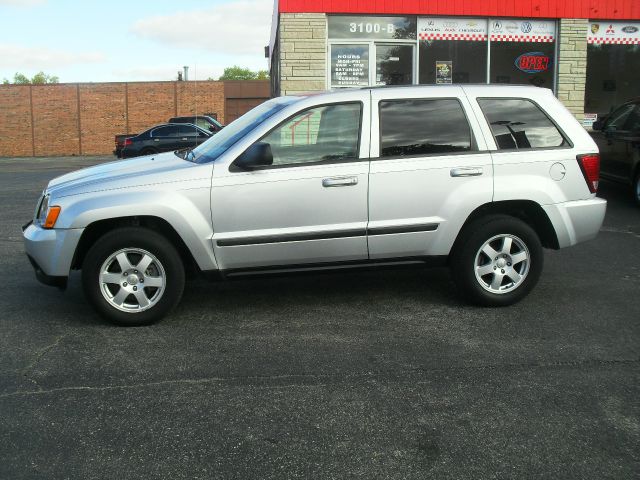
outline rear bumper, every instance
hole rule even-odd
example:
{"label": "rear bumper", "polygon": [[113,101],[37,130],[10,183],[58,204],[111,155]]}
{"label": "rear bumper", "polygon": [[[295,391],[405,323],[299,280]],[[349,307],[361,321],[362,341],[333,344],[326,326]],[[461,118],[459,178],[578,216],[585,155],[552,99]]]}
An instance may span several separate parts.
{"label": "rear bumper", "polygon": [[62,287],[66,285],[66,280],[69,274],[75,251],[84,229],[45,229],[33,224],[28,224],[23,227],[23,238],[26,253],[35,271],[37,279],[43,283]]}
{"label": "rear bumper", "polygon": [[571,246],[584,241],[592,239],[596,237],[603,223],[606,211],[607,201],[596,197],[588,200],[575,201],[549,205],[544,205],[543,208],[554,226],[560,248]]}

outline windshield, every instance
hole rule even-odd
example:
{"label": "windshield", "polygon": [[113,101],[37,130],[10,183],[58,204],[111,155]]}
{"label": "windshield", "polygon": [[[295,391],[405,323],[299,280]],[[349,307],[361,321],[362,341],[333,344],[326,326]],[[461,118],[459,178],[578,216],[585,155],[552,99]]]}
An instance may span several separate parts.
{"label": "windshield", "polygon": [[259,105],[248,112],[231,123],[214,135],[208,140],[197,147],[185,157],[190,161],[197,163],[207,163],[215,160],[229,149],[238,141],[254,129],[265,120],[297,100],[295,97],[279,97],[268,101]]}

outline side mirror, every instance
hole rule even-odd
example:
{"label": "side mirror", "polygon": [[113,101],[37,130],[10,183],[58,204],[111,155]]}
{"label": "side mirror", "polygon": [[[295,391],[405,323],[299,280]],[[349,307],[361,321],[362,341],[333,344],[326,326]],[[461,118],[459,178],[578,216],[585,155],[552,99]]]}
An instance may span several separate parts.
{"label": "side mirror", "polygon": [[246,150],[235,160],[234,164],[238,169],[245,170],[251,170],[263,167],[273,165],[273,157],[270,144],[265,142],[257,142],[252,145]]}
{"label": "side mirror", "polygon": [[597,120],[593,123],[592,128],[594,130],[600,131],[603,130],[604,125],[604,121],[602,120]]}

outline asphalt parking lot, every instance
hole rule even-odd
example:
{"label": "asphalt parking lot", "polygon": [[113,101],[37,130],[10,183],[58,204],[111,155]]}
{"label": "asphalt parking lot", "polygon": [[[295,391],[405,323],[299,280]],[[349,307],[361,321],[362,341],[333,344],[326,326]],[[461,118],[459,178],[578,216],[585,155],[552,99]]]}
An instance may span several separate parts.
{"label": "asphalt parking lot", "polygon": [[65,293],[38,283],[23,252],[20,226],[31,218],[39,193],[51,177],[104,159],[0,159],[0,286],[0,479],[41,478],[347,478],[450,479],[529,478],[631,479],[640,474],[640,213],[623,190],[603,182],[600,195],[610,201],[605,224],[597,240],[560,251],[547,251],[545,268],[537,289],[519,305],[502,309],[479,309],[460,303],[445,269],[374,271],[233,281],[228,283],[190,282],[178,310],[155,327],[119,328],[103,322],[85,302],[76,274]]}

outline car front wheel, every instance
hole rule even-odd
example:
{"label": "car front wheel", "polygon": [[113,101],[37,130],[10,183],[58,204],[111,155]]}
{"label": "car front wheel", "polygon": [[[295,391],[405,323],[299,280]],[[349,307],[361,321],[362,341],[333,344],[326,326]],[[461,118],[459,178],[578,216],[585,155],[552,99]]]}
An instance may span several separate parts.
{"label": "car front wheel", "polygon": [[168,240],[152,230],[136,227],[128,227],[114,230],[100,238],[88,251],[83,263],[82,280],[86,296],[100,314],[114,323],[127,326],[147,325],[160,319],[176,306],[182,296],[185,280],[184,268],[179,254]]}
{"label": "car front wheel", "polygon": [[451,261],[451,270],[454,281],[463,296],[473,303],[485,306],[504,306],[514,304],[526,296],[537,283],[543,267],[543,252],[541,243],[535,231],[523,221],[513,217],[502,215],[492,215],[475,221],[466,226],[455,246]]}

